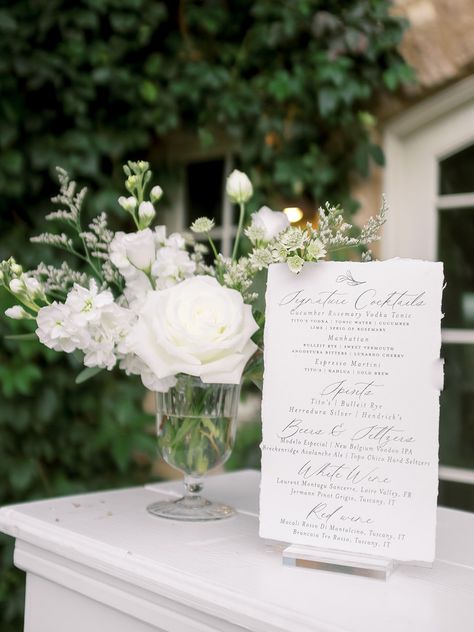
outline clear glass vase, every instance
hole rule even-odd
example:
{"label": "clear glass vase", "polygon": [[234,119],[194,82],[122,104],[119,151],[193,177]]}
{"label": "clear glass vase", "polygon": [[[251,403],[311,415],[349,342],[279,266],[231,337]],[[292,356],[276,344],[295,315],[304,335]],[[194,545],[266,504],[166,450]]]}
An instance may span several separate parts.
{"label": "clear glass vase", "polygon": [[235,513],[234,509],[224,504],[210,501],[201,496],[204,477],[209,470],[224,463],[230,455],[234,442],[238,407],[240,396],[240,385],[228,384],[205,384],[197,377],[186,375],[179,375],[175,386],[165,393],[156,393],[158,448],[166,463],[184,473],[184,496],[176,500],[155,502],[147,507],[148,512],[156,516],[177,520],[188,521],[216,520],[228,517]]}

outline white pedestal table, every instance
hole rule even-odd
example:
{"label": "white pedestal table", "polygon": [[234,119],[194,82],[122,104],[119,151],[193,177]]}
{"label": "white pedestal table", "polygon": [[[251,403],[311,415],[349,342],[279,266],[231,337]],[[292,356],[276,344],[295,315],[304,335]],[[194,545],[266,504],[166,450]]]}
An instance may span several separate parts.
{"label": "white pedestal table", "polygon": [[437,558],[432,568],[400,566],[387,582],[364,577],[282,566],[280,545],[263,541],[258,536],[258,496],[259,474],[251,470],[211,477],[206,482],[207,496],[230,503],[239,510],[234,518],[211,523],[177,523],[146,514],[146,504],[181,492],[180,483],[168,483],[152,486],[153,490],[139,488],[74,496],[5,507],[0,510],[0,530],[16,538],[15,565],[26,572],[25,632],[236,632],[246,630],[261,632],[465,632],[474,630],[474,515],[442,508],[438,509]]}

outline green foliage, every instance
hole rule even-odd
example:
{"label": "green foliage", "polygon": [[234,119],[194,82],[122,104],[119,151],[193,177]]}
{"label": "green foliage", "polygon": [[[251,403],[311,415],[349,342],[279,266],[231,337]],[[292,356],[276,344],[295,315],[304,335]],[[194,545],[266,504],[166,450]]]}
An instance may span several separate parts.
{"label": "green foliage", "polygon": [[[211,148],[218,132],[224,132],[236,149],[241,168],[249,172],[257,189],[255,204],[275,193],[317,204],[327,198],[354,208],[348,191],[352,173],[366,174],[372,161],[383,163],[382,151],[371,141],[370,133],[375,121],[369,110],[380,91],[394,91],[412,75],[396,51],[405,25],[389,13],[389,0],[205,0],[168,1],[130,0],[17,0],[0,7],[0,259],[12,255],[26,267],[34,267],[38,261],[55,262],[42,246],[27,246],[27,235],[42,231],[42,218],[56,187],[53,177],[56,164],[68,169],[76,180],[91,187],[88,212],[108,211],[119,228],[118,196],[122,180],[121,164],[129,158],[149,159],[156,172],[162,162],[159,150],[161,140],[175,130],[190,130],[204,148]],[[149,456],[154,452],[153,437],[147,433],[148,418],[141,413],[142,388],[136,380],[104,372],[81,384],[73,383],[80,369],[73,358],[57,355],[30,341],[8,340],[0,350],[0,504],[137,482],[148,475]],[[3,632],[19,630],[22,577],[14,571],[0,574],[0,626]],[[256,439],[250,425],[241,436],[242,454],[251,455]],[[23,325],[0,324],[0,334],[24,334]],[[238,445],[230,465],[246,464],[258,457],[242,455]],[[0,567],[9,569],[11,550],[0,551]]]}

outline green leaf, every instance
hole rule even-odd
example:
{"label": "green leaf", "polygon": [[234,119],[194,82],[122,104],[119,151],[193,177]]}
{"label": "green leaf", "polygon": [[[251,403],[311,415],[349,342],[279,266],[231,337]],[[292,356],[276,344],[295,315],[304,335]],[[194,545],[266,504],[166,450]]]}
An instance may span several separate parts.
{"label": "green leaf", "polygon": [[322,117],[326,117],[334,111],[337,105],[338,99],[338,93],[336,90],[329,88],[323,88],[318,91],[318,100],[319,110]]}
{"label": "green leaf", "polygon": [[103,369],[99,367],[87,367],[81,371],[77,376],[75,380],[75,384],[81,384],[93,377],[102,371]]}
{"label": "green leaf", "polygon": [[385,160],[384,153],[381,147],[377,145],[373,144],[370,144],[368,148],[370,155],[376,164],[380,166],[384,166],[385,164]]}

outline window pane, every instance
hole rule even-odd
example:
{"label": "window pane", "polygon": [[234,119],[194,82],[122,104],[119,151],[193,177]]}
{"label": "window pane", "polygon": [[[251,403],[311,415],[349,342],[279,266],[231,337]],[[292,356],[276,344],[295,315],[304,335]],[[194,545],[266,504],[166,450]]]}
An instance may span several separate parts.
{"label": "window pane", "polygon": [[443,307],[445,314],[442,327],[461,328],[474,328],[474,207],[468,208],[439,211],[439,242],[438,251],[440,260],[444,261],[445,267],[446,286],[443,298]]}
{"label": "window pane", "polygon": [[222,225],[223,191],[224,169],[224,159],[218,159],[191,163],[186,166],[186,195],[185,199],[186,207],[186,225],[190,224],[199,217],[205,216],[215,219],[217,225]]}
{"label": "window pane", "polygon": [[474,192],[474,144],[445,159],[440,161],[439,193],[442,195]]}
{"label": "window pane", "polygon": [[442,350],[442,355],[445,359],[445,386],[440,398],[440,462],[445,465],[467,468],[474,468],[474,345],[466,344],[445,344]]}

